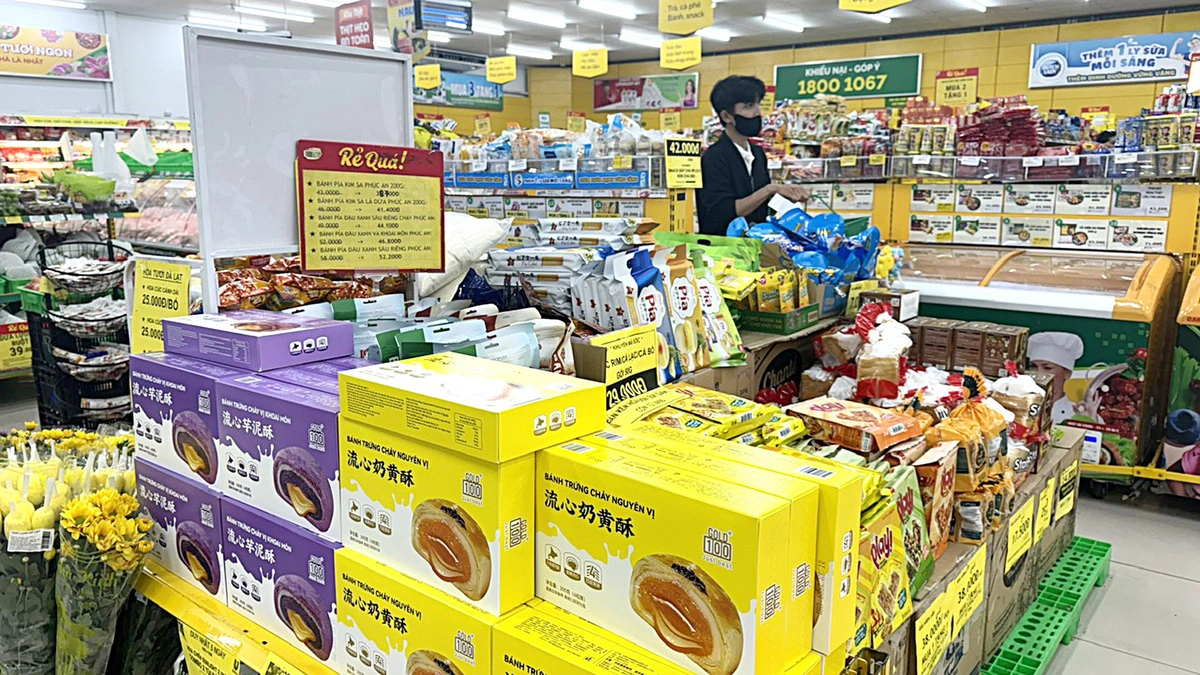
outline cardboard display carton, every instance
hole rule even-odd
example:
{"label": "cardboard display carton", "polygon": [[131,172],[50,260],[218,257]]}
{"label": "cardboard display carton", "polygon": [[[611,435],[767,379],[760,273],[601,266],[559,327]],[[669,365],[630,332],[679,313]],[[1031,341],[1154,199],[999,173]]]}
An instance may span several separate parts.
{"label": "cardboard display carton", "polygon": [[[1038,579],[1034,572],[1036,550],[1032,545],[1036,523],[1039,496],[1046,483],[1046,473],[1029,477],[1017,491],[1009,517],[1001,529],[994,531],[988,541],[987,585],[986,600],[987,609],[984,636],[984,652],[990,654],[1006,638],[1022,615],[1036,599]],[[1030,547],[1024,553],[1009,555],[1010,547]]]}
{"label": "cardboard display carton", "polygon": [[260,310],[238,310],[215,314],[202,314],[163,319],[164,352],[189,356],[219,364],[259,372],[348,356],[353,353],[353,325],[349,322],[289,315]]}
{"label": "cardboard display carton", "polygon": [[139,457],[135,461],[137,480],[137,495],[140,503],[155,524],[150,536],[156,547],[147,555],[161,564],[163,568],[222,602],[227,602],[222,553],[223,531],[219,493],[201,482],[163,470]]}

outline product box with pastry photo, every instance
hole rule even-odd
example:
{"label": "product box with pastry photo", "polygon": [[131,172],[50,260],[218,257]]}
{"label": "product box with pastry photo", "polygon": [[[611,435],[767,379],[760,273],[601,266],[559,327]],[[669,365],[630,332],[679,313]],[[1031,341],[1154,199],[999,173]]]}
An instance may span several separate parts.
{"label": "product box with pastry photo", "polygon": [[534,458],[531,454],[498,465],[342,418],[341,507],[344,513],[344,545],[388,564],[404,574],[498,616],[533,597],[534,546],[531,532],[534,514]]}
{"label": "product box with pastry photo", "polygon": [[346,357],[302,365],[297,367],[268,371],[264,373],[266,377],[330,394],[336,396],[340,394],[339,381],[339,372],[374,365],[372,361],[355,357]]}
{"label": "product box with pastry photo", "polygon": [[221,465],[217,483],[223,494],[271,514],[286,522],[340,543],[342,522],[338,504],[338,415],[339,401],[337,396],[265,378],[257,374],[246,374],[239,377],[222,379],[217,385],[217,394],[220,405],[219,421]]}
{"label": "product box with pastry photo", "polygon": [[221,461],[217,449],[219,418],[216,384],[219,379],[246,375],[245,371],[184,356],[162,353],[133,354],[129,359],[135,441],[138,458],[179,474],[196,478],[211,486],[216,486]]}
{"label": "product box with pastry photo", "polygon": [[337,555],[337,650],[345,675],[489,675],[493,672],[493,630],[498,619],[451,596],[396,572],[393,568],[355,551],[343,548]]}
{"label": "product box with pastry photo", "polygon": [[791,504],[783,499],[583,441],[575,441],[540,452],[537,457],[537,596],[579,615],[698,675],[764,674],[782,672],[788,665],[783,646],[788,639],[783,600],[792,587],[787,545]]}
{"label": "product box with pastry photo", "polygon": [[335,589],[336,580],[334,554],[341,546],[279,521],[276,517],[223,497],[221,503],[224,538],[223,547],[224,569],[229,607],[331,667],[340,662],[334,650],[334,626],[337,620]]}
{"label": "product box with pastry photo", "polygon": [[817,564],[814,573],[814,611],[813,650],[828,655],[851,639],[855,625],[855,594],[858,551],[857,542],[864,496],[863,479],[853,467],[806,456],[792,456],[768,449],[694,435],[689,432],[641,423],[630,430],[641,436],[680,448],[684,448],[808,481],[818,487],[817,536]]}
{"label": "product box with pastry photo", "polygon": [[864,514],[859,539],[860,554],[858,564],[857,607],[858,624],[850,650],[853,655],[866,648],[880,649],[891,634],[900,628],[912,614],[913,605],[904,547],[902,523],[895,503],[889,500],[882,500]]}
{"label": "product box with pastry photo", "polygon": [[865,404],[823,397],[790,405],[786,411],[804,420],[811,436],[840,445],[872,457],[898,443],[920,435],[921,431],[918,421],[912,417]]}
{"label": "product box with pastry photo", "polygon": [[812,649],[811,628],[814,624],[813,573],[816,562],[816,545],[818,502],[818,487],[807,481],[696,450],[688,445],[640,436],[636,431],[608,430],[580,439],[585,442],[593,442],[643,458],[675,465],[714,480],[728,482],[786,499],[791,503],[789,555],[793,571],[791,588],[785,589],[784,601],[791,640],[782,647],[792,652],[789,658],[799,658]]}
{"label": "product box with pastry photo", "polygon": [[349,322],[290,315],[262,310],[237,310],[216,314],[201,314],[163,319],[163,339],[165,351],[251,371],[264,371],[337,358],[351,356],[354,348],[353,325]]}
{"label": "product box with pastry photo", "polygon": [[137,458],[135,462],[138,500],[155,524],[150,537],[156,545],[148,555],[168,571],[226,604],[226,587],[224,581],[222,552],[223,532],[219,493],[198,481],[169,472]]}
{"label": "product box with pastry photo", "polygon": [[345,417],[493,462],[507,461],[549,446],[600,430],[604,425],[605,385],[584,380],[454,353],[436,355],[341,372],[342,412]]}

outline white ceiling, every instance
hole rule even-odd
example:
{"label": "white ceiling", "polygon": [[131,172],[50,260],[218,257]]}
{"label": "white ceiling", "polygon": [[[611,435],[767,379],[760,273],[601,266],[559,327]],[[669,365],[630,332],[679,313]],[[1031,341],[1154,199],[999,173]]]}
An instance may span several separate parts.
{"label": "white ceiling", "polygon": [[[850,40],[878,39],[891,35],[960,30],[995,25],[1061,20],[1069,20],[1122,12],[1195,7],[1195,0],[1007,0],[973,0],[989,8],[982,14],[962,0],[917,0],[884,13],[894,20],[888,25],[864,16],[838,10],[836,0],[719,0],[715,10],[715,25],[733,35],[729,43],[704,39],[705,53]],[[558,40],[568,38],[603,44],[611,49],[610,61],[657,59],[657,50],[620,41],[615,35],[626,25],[657,34],[657,0],[610,0],[636,8],[638,18],[629,21],[584,10],[573,0],[474,0],[475,21],[504,26],[510,35],[502,37],[484,35],[454,36],[449,44],[436,46],[488,55],[502,55],[509,43],[555,50],[555,63],[568,63],[570,51],[559,47]],[[191,13],[238,20],[229,0],[86,0],[90,8],[147,16],[180,19]],[[273,30],[290,30],[294,36],[332,42],[332,9],[294,0],[237,0],[245,6],[287,11],[317,17],[313,24],[245,16],[246,21],[264,22]],[[505,17],[509,5],[537,6],[564,16],[568,24],[565,30],[519,22]],[[796,19],[808,28],[802,33],[776,29],[761,20],[767,12]],[[376,29],[381,38],[386,33],[384,0],[373,0]],[[549,62],[520,58],[527,65],[545,64]]]}

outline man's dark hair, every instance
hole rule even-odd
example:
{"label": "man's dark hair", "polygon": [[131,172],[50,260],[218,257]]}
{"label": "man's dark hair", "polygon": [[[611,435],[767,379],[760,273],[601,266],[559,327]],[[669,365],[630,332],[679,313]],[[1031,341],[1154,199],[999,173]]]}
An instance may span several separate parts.
{"label": "man's dark hair", "polygon": [[713,87],[710,98],[713,107],[718,115],[722,112],[728,112],[732,115],[737,104],[744,103],[756,105],[765,97],[766,87],[762,80],[756,77],[746,76],[730,76],[720,81]]}

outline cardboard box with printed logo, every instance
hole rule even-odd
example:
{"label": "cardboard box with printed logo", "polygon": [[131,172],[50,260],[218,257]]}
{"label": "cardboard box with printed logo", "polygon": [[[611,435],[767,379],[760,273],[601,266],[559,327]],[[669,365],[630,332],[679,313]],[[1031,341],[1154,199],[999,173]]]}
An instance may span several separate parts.
{"label": "cardboard box with printed logo", "polygon": [[988,576],[986,599],[987,609],[984,633],[984,652],[990,654],[1006,638],[1020,618],[1036,599],[1038,579],[1034,572],[1036,550],[1033,545],[1039,496],[1046,483],[1046,473],[1029,477],[1016,492],[1010,515],[1002,528],[993,532],[988,540]]}

